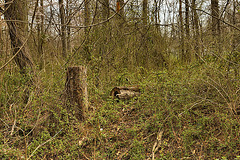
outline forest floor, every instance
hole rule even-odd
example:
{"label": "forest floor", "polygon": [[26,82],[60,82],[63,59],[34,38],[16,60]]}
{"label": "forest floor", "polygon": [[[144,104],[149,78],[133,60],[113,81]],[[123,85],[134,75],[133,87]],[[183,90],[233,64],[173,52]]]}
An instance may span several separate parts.
{"label": "forest floor", "polygon": [[[35,87],[30,87],[25,84],[30,80],[14,71],[7,71],[1,75],[1,97],[0,155],[0,159],[127,159],[240,159],[240,125],[239,112],[240,98],[239,79],[232,69],[222,68],[215,63],[201,64],[202,63],[165,70],[158,71],[148,70],[141,67],[131,74],[127,69],[120,72],[113,73],[108,77],[100,76],[101,81],[96,82],[96,75],[90,70],[88,74],[88,86],[90,106],[84,121],[80,122],[67,111],[61,98],[64,91],[65,73],[61,73],[61,68],[55,66],[44,72],[38,72],[41,79],[41,92]],[[131,100],[125,101],[116,101],[109,96],[112,88],[116,86],[131,86],[139,85],[141,89],[141,95]],[[29,97],[27,103],[23,101],[27,90]]]}

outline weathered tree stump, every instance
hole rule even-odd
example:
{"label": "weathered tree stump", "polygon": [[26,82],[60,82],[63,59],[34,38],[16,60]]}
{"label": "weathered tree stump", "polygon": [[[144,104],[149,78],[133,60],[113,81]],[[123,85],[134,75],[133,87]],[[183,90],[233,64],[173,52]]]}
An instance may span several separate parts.
{"label": "weathered tree stump", "polygon": [[85,117],[85,112],[87,111],[88,103],[87,83],[87,69],[83,66],[75,66],[71,67],[68,67],[67,72],[67,76],[65,85],[67,100],[67,105],[69,111],[71,109],[76,113],[74,114],[77,119],[82,121]]}
{"label": "weathered tree stump", "polygon": [[124,100],[128,100],[140,95],[141,94],[140,90],[141,89],[137,86],[133,87],[114,87],[111,91],[110,96],[114,99]]}

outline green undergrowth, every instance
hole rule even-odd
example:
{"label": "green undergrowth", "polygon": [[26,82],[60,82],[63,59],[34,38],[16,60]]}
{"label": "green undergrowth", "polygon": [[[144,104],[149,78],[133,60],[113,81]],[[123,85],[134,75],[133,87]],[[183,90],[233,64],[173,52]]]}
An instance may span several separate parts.
{"label": "green undergrowth", "polygon": [[[155,159],[240,159],[240,139],[239,98],[239,87],[240,83],[234,72],[214,63],[208,62],[204,63],[196,63],[191,65],[175,67],[171,69],[151,70],[141,67],[136,67],[132,73],[127,69],[120,69],[110,73],[98,72],[89,66],[88,74],[89,108],[85,120],[81,123],[66,109],[64,100],[65,68],[59,65],[49,66],[37,74],[39,81],[30,86],[31,77],[24,77],[13,70],[4,72],[1,76],[1,82],[0,105],[1,109],[0,144],[0,159],[7,159],[97,159],[147,159],[152,157],[155,141],[160,145],[154,152]],[[109,96],[112,88],[116,86],[135,86],[136,84],[141,88],[141,95],[131,100],[125,101],[114,100]],[[26,96],[29,97],[26,102]]]}

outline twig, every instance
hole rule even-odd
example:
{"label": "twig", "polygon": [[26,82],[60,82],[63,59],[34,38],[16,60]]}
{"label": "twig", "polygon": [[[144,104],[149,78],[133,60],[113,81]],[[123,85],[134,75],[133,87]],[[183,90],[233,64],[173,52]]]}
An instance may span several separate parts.
{"label": "twig", "polygon": [[13,3],[13,0],[12,1],[3,3],[0,4],[0,7],[5,5]]}
{"label": "twig", "polygon": [[90,158],[88,158],[82,151],[82,155],[88,160],[90,160]]}
{"label": "twig", "polygon": [[184,111],[177,115],[180,116],[187,111],[191,109],[195,106],[203,102],[204,101],[206,101],[204,100],[206,99],[202,100],[195,103],[188,109]]}
{"label": "twig", "polygon": [[9,126],[4,120],[0,118],[1,122],[2,121],[8,128]]}
{"label": "twig", "polygon": [[13,134],[16,123],[16,108],[15,110],[15,116],[13,117],[15,117],[14,121],[10,135],[12,136]]}
{"label": "twig", "polygon": [[154,157],[154,156],[157,151],[158,151],[161,146],[162,140],[163,130],[162,132],[159,128],[159,131],[157,135],[157,139],[153,146],[152,150],[152,154],[150,156],[147,160],[150,160],[152,156],[152,160],[156,159]]}
{"label": "twig", "polygon": [[117,159],[122,159],[123,156],[128,153],[131,148],[133,147],[133,142],[126,151],[120,155]]}
{"label": "twig", "polygon": [[59,131],[52,137],[45,142],[39,145],[32,153],[27,159],[27,160],[31,158],[38,149],[44,145],[52,140],[60,133],[63,128]]}

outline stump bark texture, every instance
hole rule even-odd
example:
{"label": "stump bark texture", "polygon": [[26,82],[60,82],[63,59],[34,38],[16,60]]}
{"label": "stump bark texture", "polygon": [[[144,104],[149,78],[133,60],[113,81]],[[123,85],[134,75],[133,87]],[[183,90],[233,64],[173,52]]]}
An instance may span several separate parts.
{"label": "stump bark texture", "polygon": [[85,112],[87,111],[88,103],[87,83],[87,68],[86,68],[83,66],[75,66],[71,67],[68,67],[67,72],[66,84],[65,85],[68,103],[67,106],[69,111],[70,110],[71,110],[75,112],[74,114],[77,119],[82,121],[85,117]]}

